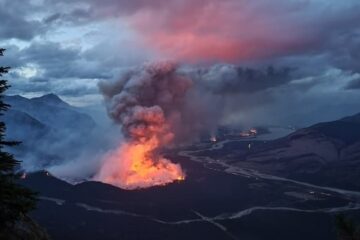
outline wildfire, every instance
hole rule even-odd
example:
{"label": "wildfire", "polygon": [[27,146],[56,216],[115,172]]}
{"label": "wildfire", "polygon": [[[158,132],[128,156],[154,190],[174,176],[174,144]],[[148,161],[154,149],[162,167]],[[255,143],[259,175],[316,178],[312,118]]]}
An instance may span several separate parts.
{"label": "wildfire", "polygon": [[124,143],[116,150],[106,156],[95,179],[126,189],[144,188],[159,185],[164,185],[176,181],[185,179],[185,175],[180,165],[173,163],[159,154],[159,150],[175,142],[176,134],[187,129],[187,125],[182,122],[183,117],[188,116],[185,99],[187,91],[192,85],[192,81],[176,72],[176,64],[169,62],[157,62],[159,63],[148,64],[130,71],[115,82],[104,82],[100,84],[100,88],[105,98],[109,115],[121,128],[124,138]]}
{"label": "wildfire", "polygon": [[154,152],[158,146],[158,142],[156,138],[153,138],[148,141],[141,143],[127,143],[122,146],[114,153],[107,157],[106,161],[97,177],[98,180],[126,189],[146,188],[147,187],[159,185],[164,185],[176,181],[185,180],[185,175],[180,165],[171,162],[167,159],[154,153]]}

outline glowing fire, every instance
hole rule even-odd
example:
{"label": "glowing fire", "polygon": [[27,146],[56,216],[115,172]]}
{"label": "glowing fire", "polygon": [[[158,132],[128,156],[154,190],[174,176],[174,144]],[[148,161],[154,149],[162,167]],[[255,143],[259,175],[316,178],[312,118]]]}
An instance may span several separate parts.
{"label": "glowing fire", "polygon": [[127,143],[123,145],[115,152],[108,156],[97,177],[98,180],[126,189],[146,188],[147,187],[159,185],[164,185],[176,181],[185,180],[185,175],[179,164],[174,164],[167,159],[154,153],[154,151],[158,146],[158,142],[156,138],[153,138],[145,142],[139,143]]}
{"label": "glowing fire", "polygon": [[115,122],[121,126],[125,142],[120,147],[105,158],[95,179],[126,189],[144,188],[159,185],[163,185],[180,180],[184,180],[185,175],[179,164],[175,164],[159,154],[161,148],[175,143],[175,136],[182,128],[186,129],[181,120],[183,115],[187,116],[185,105],[186,92],[192,85],[191,80],[176,72],[176,65],[169,62],[158,62],[151,64],[147,64],[123,75],[118,81],[103,83],[100,87],[106,101],[109,115]]}

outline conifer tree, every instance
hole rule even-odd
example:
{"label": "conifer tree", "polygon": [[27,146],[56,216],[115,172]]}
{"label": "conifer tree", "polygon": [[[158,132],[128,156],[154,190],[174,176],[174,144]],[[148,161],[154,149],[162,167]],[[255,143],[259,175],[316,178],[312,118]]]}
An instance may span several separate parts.
{"label": "conifer tree", "polygon": [[[7,148],[19,144],[19,142],[7,141],[6,138],[6,128],[5,124],[1,119],[0,124],[0,236],[3,235],[7,228],[9,228],[13,225],[35,207],[36,199],[34,193],[28,189],[18,184],[19,176],[16,172],[19,166],[19,161],[15,159],[13,155],[7,152]],[[7,82],[8,81],[2,79],[3,75],[7,73],[10,67],[4,67],[0,66],[0,115],[4,115],[6,111],[10,106],[4,102],[4,92],[10,87]],[[0,57],[2,57],[5,49],[0,48]]]}

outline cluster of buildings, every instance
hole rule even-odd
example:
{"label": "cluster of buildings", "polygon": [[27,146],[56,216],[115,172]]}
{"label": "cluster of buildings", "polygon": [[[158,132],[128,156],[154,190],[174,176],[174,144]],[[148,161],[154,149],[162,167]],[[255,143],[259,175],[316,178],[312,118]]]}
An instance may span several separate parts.
{"label": "cluster of buildings", "polygon": [[250,128],[249,130],[243,131],[236,130],[232,129],[220,129],[216,135],[214,134],[210,135],[208,139],[208,141],[212,142],[216,142],[221,139],[233,139],[242,138],[253,137],[257,136],[258,132],[259,131],[255,128]]}

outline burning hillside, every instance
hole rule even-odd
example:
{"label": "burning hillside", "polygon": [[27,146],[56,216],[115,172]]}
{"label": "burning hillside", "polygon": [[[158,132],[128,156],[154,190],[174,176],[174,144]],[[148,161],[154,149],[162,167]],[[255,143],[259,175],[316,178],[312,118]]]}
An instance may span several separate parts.
{"label": "burning hillside", "polygon": [[139,69],[130,71],[116,82],[99,84],[106,101],[109,115],[116,123],[120,124],[126,141],[116,150],[106,156],[102,166],[95,179],[127,189],[143,188],[158,185],[163,185],[178,180],[183,180],[185,175],[180,165],[176,164],[165,158],[159,153],[162,147],[171,145],[176,137],[176,132],[184,130],[184,123],[186,116],[185,96],[192,85],[191,80],[176,73],[176,65],[166,62],[154,64],[149,64]]}
{"label": "burning hillside", "polygon": [[132,189],[149,187],[159,185],[163,185],[178,180],[184,180],[185,176],[181,167],[179,164],[175,164],[155,153],[156,150],[159,146],[156,137],[150,140],[142,143],[137,143],[133,142],[124,144],[106,157],[104,164],[97,177],[101,181],[126,189]]}

